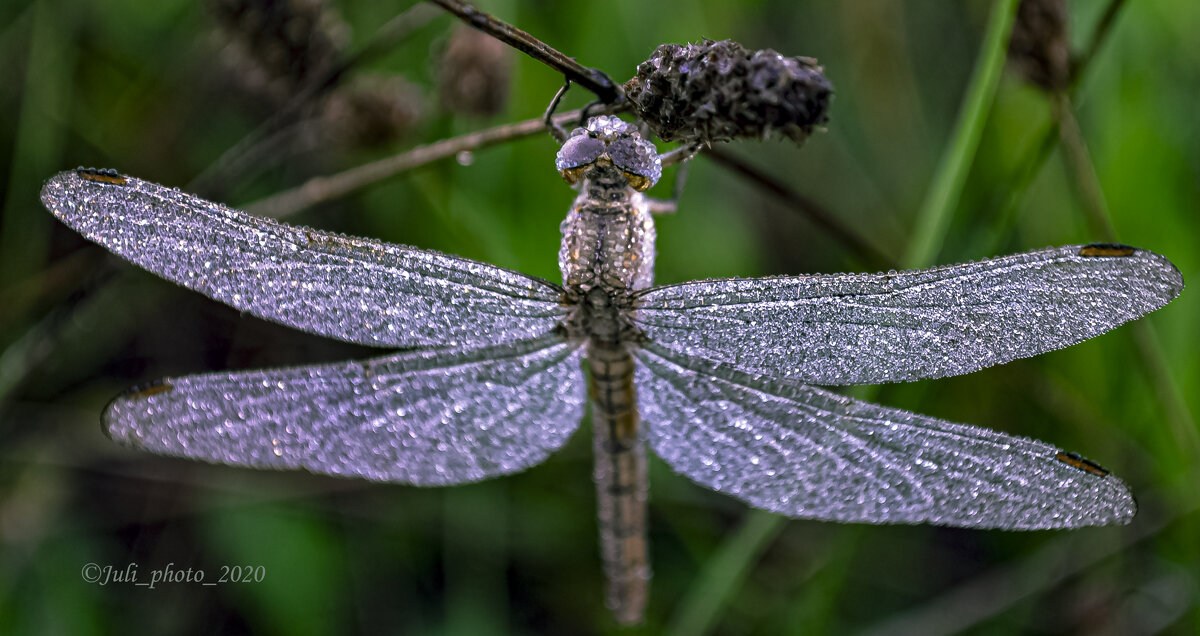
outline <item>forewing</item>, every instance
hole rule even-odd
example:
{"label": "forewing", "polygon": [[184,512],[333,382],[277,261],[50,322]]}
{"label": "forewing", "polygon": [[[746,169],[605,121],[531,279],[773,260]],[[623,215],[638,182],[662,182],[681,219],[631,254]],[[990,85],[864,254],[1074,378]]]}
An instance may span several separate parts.
{"label": "forewing", "polygon": [[519,471],[542,461],[550,452],[562,446],[580,422],[585,393],[578,346],[552,338],[481,349],[408,352],[364,361],[240,372],[207,374],[166,380],[118,397],[104,412],[104,428],[116,442],[150,452],[255,468],[302,469],[328,474],[426,486],[464,483]]}
{"label": "forewing", "polygon": [[59,219],[88,238],[140,267],[253,315],[321,335],[362,344],[383,346],[476,345],[540,337],[556,326],[565,314],[557,285],[501,268],[435,252],[289,225],[247,214],[179,191],[114,173],[79,170],[60,173],[47,182],[42,191],[42,202]]}
{"label": "forewing", "polygon": [[847,522],[882,523],[924,523],[975,528],[1044,529],[1127,523],[1137,510],[1127,485],[1095,464],[1042,442],[945,421],[847,398],[813,387],[790,383],[774,383],[698,360],[688,360],[652,344],[636,352],[638,406],[651,447],[670,467],[700,484],[766,510],[794,517]]}
{"label": "forewing", "polygon": [[1180,272],[1164,257],[1149,251],[1118,245],[1090,245],[1053,248],[970,263],[895,273],[864,275],[829,275],[700,281],[654,288],[641,295],[633,320],[650,340],[672,351],[734,366],[741,371],[814,384],[867,384],[957,375],[1079,343],[1163,306],[1178,295],[1184,284]]}

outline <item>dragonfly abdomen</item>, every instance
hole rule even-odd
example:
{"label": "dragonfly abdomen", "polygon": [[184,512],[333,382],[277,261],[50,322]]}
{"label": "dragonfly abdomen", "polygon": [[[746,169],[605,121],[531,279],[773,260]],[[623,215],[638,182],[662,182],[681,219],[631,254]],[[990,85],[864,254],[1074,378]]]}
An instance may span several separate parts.
{"label": "dragonfly abdomen", "polygon": [[641,621],[646,603],[648,584],[651,575],[647,553],[646,524],[647,479],[645,449],[641,439],[633,380],[633,359],[624,347],[607,345],[593,341],[588,352],[589,388],[592,404],[595,452],[595,465],[602,560],[607,581],[606,602],[620,623],[631,624]]}

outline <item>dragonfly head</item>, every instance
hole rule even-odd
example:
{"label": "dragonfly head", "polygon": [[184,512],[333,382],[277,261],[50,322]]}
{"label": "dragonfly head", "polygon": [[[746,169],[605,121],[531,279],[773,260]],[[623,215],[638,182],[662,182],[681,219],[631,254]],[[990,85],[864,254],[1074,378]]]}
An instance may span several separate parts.
{"label": "dragonfly head", "polygon": [[589,119],[586,127],[574,129],[557,154],[556,167],[567,182],[573,185],[582,180],[623,181],[639,192],[647,189],[656,183],[661,176],[661,161],[654,145],[642,138],[634,126],[614,116],[600,116]]}

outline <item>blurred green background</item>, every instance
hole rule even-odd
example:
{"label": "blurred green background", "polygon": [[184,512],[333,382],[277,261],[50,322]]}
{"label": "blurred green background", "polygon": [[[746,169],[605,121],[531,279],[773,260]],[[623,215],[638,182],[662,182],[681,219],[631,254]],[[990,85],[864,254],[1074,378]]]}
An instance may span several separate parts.
{"label": "blurred green background", "polygon": [[[4,0],[0,5],[0,192],[0,633],[608,633],[620,631],[603,608],[588,431],[544,464],[517,476],[460,488],[418,489],[291,473],[266,473],[142,455],[110,444],[97,425],[106,400],[130,385],[166,375],[366,357],[374,353],[261,322],[121,263],[56,222],[37,201],[42,181],[79,164],[103,166],[241,206],[294,185],[449,136],[540,115],[562,77],[524,56],[513,54],[508,99],[494,116],[461,115],[436,86],[469,71],[470,62],[444,61],[457,22],[439,14],[349,70],[331,94],[373,75],[414,107],[373,144],[361,143],[342,111],[333,108],[257,147],[254,159],[228,170],[230,151],[283,107],[301,75],[363,46],[407,5],[351,0],[329,5],[311,37],[283,29],[310,49],[272,49],[282,80],[245,61],[263,33],[218,27],[212,5],[181,0]],[[678,477],[655,458],[651,467],[652,597],[643,633],[708,627],[723,634],[845,632],[1196,633],[1200,628],[1200,449],[1194,417],[1200,383],[1195,289],[1147,319],[1075,347],[956,378],[880,387],[868,395],[884,404],[1047,441],[1093,458],[1129,482],[1142,506],[1129,527],[1025,533],[792,521],[782,524]],[[733,144],[727,149],[817,202],[899,264],[924,213],[987,30],[991,2],[824,1],[558,2],[506,0],[480,6],[622,82],[658,43],[731,38],[749,47],[818,57],[837,90],[828,127],[800,149],[783,142]],[[1186,0],[1140,0],[1121,11],[1076,93],[1077,116],[1118,240],[1167,254],[1190,282],[1200,280],[1200,118],[1200,4]],[[553,169],[554,142],[541,135],[428,166],[305,211],[294,222],[459,254],[556,280],[558,225],[573,195]],[[1040,247],[1104,239],[1089,224],[1076,170],[1055,147],[1041,164],[1037,150],[1051,120],[1050,99],[1009,70],[1000,80],[960,197],[935,241],[932,262],[950,263]],[[693,163],[678,215],[660,218],[658,280],[876,269],[890,264],[867,260],[761,190],[702,157]],[[87,563],[138,568],[141,582],[159,567],[204,569],[211,582],[224,566],[263,566],[264,581],[214,586],[89,584],[80,575]],[[1083,52],[1108,2],[1078,2],[1069,10],[1071,47]],[[567,106],[582,106],[590,96],[576,87]]]}

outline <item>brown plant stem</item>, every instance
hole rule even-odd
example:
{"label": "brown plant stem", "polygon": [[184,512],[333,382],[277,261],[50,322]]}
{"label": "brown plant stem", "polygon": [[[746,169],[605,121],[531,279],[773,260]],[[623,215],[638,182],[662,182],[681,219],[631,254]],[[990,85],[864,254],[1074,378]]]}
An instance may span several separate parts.
{"label": "brown plant stem", "polygon": [[586,67],[526,32],[494,17],[461,0],[429,0],[475,28],[484,32],[560,72],[569,80],[595,93],[600,100],[607,104],[617,103],[623,99],[621,88],[599,69]]}
{"label": "brown plant stem", "polygon": [[[1066,93],[1058,93],[1052,96],[1053,115],[1057,125],[1064,159],[1084,208],[1085,217],[1093,234],[1106,242],[1116,242],[1116,237],[1105,196],[1069,97]],[[1135,322],[1132,327],[1135,345],[1142,367],[1158,393],[1166,417],[1178,444],[1194,458],[1200,457],[1200,433],[1170,370],[1164,353],[1156,338],[1151,324],[1145,320]]]}
{"label": "brown plant stem", "polygon": [[1052,96],[1052,111],[1057,127],[1064,158],[1084,207],[1086,220],[1093,235],[1106,242],[1115,242],[1116,235],[1110,220],[1107,205],[1099,179],[1096,173],[1079,124],[1075,117],[1069,96],[1064,93],[1057,93]]}
{"label": "brown plant stem", "polygon": [[856,258],[872,267],[894,267],[898,258],[873,245],[857,232],[843,223],[837,215],[827,210],[820,204],[788,185],[768,175],[722,148],[713,148],[704,153],[713,162],[774,195],[806,219],[826,232],[854,253]]}
{"label": "brown plant stem", "polygon": [[[343,196],[355,190],[435,161],[453,157],[462,152],[473,151],[513,140],[547,133],[544,118],[539,117],[512,124],[507,124],[440,141],[330,175],[314,177],[302,184],[253,203],[244,208],[253,213],[276,218],[286,217],[314,205]],[[556,115],[553,120],[560,123],[576,122],[582,111],[576,110]]]}
{"label": "brown plant stem", "polygon": [[1125,4],[1125,0],[1111,0],[1106,8],[1104,13],[1093,30],[1091,37],[1082,55],[1076,58],[1072,66],[1071,78],[1071,89],[1073,93],[1106,40],[1121,10]]}

